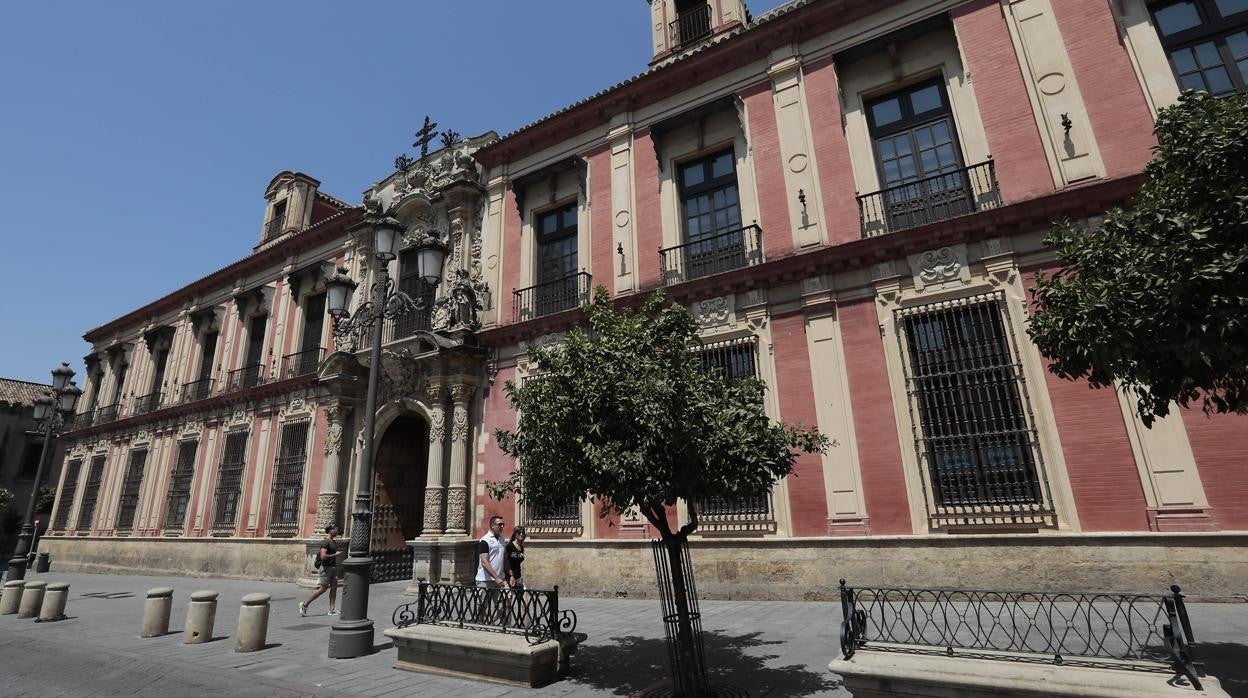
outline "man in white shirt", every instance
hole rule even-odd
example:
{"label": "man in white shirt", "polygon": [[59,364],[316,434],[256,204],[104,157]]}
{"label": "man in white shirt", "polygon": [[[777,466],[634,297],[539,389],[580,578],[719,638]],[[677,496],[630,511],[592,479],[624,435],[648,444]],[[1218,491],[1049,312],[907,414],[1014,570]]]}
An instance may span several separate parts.
{"label": "man in white shirt", "polygon": [[475,579],[476,586],[493,589],[507,588],[504,576],[504,554],[506,544],[502,536],[504,525],[503,517],[495,515],[490,518],[489,530],[478,542],[476,550],[479,561],[478,568]]}

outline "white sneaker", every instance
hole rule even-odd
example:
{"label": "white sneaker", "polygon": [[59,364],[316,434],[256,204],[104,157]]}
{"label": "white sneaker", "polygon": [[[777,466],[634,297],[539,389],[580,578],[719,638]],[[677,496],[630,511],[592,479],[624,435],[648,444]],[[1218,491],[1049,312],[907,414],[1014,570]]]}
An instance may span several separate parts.
{"label": "white sneaker", "polygon": [[335,609],[330,609],[327,614],[329,616],[336,616],[340,615],[339,611]]}
{"label": "white sneaker", "polygon": [[298,605],[300,617],[306,617],[306,606],[305,602],[300,601]]}

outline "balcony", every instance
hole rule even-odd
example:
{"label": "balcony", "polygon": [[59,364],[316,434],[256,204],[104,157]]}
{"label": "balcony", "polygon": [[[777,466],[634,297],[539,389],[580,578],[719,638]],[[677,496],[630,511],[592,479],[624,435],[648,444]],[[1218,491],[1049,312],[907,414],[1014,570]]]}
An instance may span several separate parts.
{"label": "balcony", "polygon": [[114,421],[119,417],[119,403],[113,403],[113,404],[99,407],[97,412],[95,422],[97,424],[102,424]]}
{"label": "balcony", "polygon": [[92,426],[95,421],[95,413],[92,409],[85,412],[75,414],[66,427],[66,431],[82,429]]}
{"label": "balcony", "polygon": [[211,378],[204,378],[199,380],[186,383],[183,384],[182,388],[183,402],[191,402],[208,398],[212,395],[213,381]]}
{"label": "balcony", "polygon": [[323,353],[323,348],[316,347],[299,352],[290,354],[283,357],[281,378],[285,379],[317,372]]}
{"label": "balcony", "polygon": [[280,234],[284,228],[285,220],[285,216],[281,215],[270,220],[266,223],[265,230],[265,240],[270,239]]}
{"label": "balcony", "polygon": [[264,382],[264,377],[263,364],[258,363],[242,367],[229,372],[226,379],[226,390],[231,392],[253,387],[260,385]]}
{"label": "balcony", "polygon": [[669,24],[672,48],[680,48],[711,35],[711,8],[709,4],[704,4],[693,9],[680,13],[677,19]]}
{"label": "balcony", "polygon": [[[382,346],[391,342],[413,336],[418,331],[430,331],[432,326],[432,296],[429,296],[429,304],[423,309],[413,309],[385,320],[382,329]],[[365,331],[357,340],[355,351],[363,351],[371,348],[371,331]]]}
{"label": "balcony", "polygon": [[729,230],[710,237],[706,237],[680,245],[660,250],[660,268],[663,285],[668,286],[703,277],[759,264],[764,261],[760,227],[756,224]]}
{"label": "balcony", "polygon": [[161,407],[163,393],[160,390],[140,397],[136,401],[133,408],[133,415],[139,415],[154,411]]}
{"label": "balcony", "polygon": [[589,273],[583,271],[557,279],[514,291],[513,314],[513,322],[519,322],[579,307],[589,301],[592,277]]}
{"label": "balcony", "polygon": [[987,161],[953,171],[902,184],[857,197],[863,238],[869,238],[998,207],[1002,204],[993,161]]}

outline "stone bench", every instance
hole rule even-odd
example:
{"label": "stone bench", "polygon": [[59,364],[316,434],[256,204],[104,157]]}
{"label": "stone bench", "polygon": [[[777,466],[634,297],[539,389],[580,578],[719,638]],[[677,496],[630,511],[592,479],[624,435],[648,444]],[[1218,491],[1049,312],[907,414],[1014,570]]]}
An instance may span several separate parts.
{"label": "stone bench", "polygon": [[558,680],[567,673],[571,656],[585,636],[575,632],[575,613],[558,608],[558,589],[517,592],[446,584],[432,584],[420,579],[417,602],[400,606],[394,613],[395,627],[383,632],[394,641],[398,656],[395,668],[486,680],[521,686],[540,687]]}
{"label": "stone bench", "polygon": [[861,588],[849,588],[841,579],[842,625],[840,655],[829,664],[829,670],[844,677],[844,686],[855,698],[912,697],[1065,696],[1069,697],[1202,696],[1221,698],[1228,695],[1192,656],[1192,631],[1178,586],[1166,595]]}

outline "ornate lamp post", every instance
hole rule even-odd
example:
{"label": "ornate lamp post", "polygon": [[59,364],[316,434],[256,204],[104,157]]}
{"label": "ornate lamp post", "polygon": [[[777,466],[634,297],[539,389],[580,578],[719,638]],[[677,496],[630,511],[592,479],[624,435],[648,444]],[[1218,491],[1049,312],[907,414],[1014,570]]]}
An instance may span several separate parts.
{"label": "ornate lamp post", "polygon": [[8,580],[19,580],[24,578],[34,533],[34,514],[40,488],[52,449],[51,443],[75,412],[77,401],[82,392],[71,380],[75,373],[66,362],[52,371],[54,393],[41,396],[35,399],[34,414],[39,430],[43,431],[44,440],[38,465],[23,523],[13,557],[9,562]]}
{"label": "ornate lamp post", "polygon": [[[397,245],[403,230],[402,224],[387,213],[375,212],[360,226],[371,227],[374,233],[377,268],[370,299],[359,307],[353,316],[349,311],[351,296],[358,284],[348,276],[344,267],[326,281],[328,313],[332,316],[335,336],[351,336],[359,338],[369,331],[371,338],[363,444],[354,505],[348,557],[344,562],[346,587],[339,620],[331,628],[329,650],[330,658],[353,658],[373,653],[374,626],[367,614],[372,561],[370,550],[372,508],[373,446],[383,321],[404,313],[427,309],[423,298],[414,299],[397,290],[388,270],[388,263],[396,257]],[[442,267],[448,247],[435,237],[427,235],[416,244],[416,261],[420,278],[430,285],[437,285],[441,279]]]}

